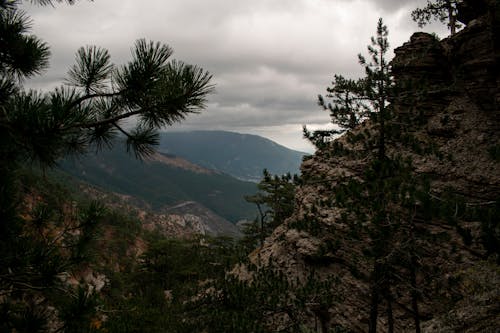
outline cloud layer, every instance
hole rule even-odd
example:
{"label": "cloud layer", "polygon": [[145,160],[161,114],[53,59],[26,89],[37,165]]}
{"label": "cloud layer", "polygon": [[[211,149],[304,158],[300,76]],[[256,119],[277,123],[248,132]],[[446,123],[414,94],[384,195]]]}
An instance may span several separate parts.
{"label": "cloud layer", "polygon": [[[97,0],[89,2],[83,0],[73,6],[37,7],[24,4],[34,23],[34,31],[52,47],[51,69],[44,75],[30,82],[31,87],[49,89],[60,84],[73,61],[75,51],[82,45],[98,45],[109,49],[114,62],[119,64],[127,61],[134,41],[139,38],[163,41],[174,48],[174,58],[201,66],[213,74],[217,92],[210,97],[208,108],[201,114],[192,116],[174,129],[223,129],[264,135],[294,149],[311,150],[307,142],[301,139],[301,128],[303,124],[321,125],[329,122],[328,114],[316,107],[316,96],[324,91],[335,73],[356,77],[363,73],[357,62],[357,53],[364,53],[370,37],[374,34],[377,20],[382,16],[389,29],[391,46],[396,47],[406,41],[417,27],[410,19],[410,10],[425,4],[425,0],[207,0],[150,0],[144,1],[122,0]],[[446,30],[436,26],[429,28],[443,34]]]}

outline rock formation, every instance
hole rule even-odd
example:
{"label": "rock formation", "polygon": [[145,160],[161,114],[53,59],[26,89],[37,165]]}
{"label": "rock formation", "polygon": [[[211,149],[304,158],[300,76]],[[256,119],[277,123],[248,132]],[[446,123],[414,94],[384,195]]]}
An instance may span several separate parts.
{"label": "rock formation", "polygon": [[[392,110],[404,120],[404,115],[417,115],[420,121],[411,128],[412,136],[427,154],[394,140],[389,145],[387,154],[398,154],[412,159],[413,173],[429,177],[429,195],[439,201],[449,193],[462,197],[464,207],[475,208],[497,207],[500,196],[500,168],[499,164],[500,136],[500,113],[498,107],[500,100],[500,85],[498,37],[498,9],[492,1],[465,1],[463,5],[472,6],[479,17],[460,16],[468,25],[454,36],[439,41],[431,34],[415,33],[408,42],[395,50],[396,56],[392,63],[393,74],[400,90],[391,103]],[[374,155],[364,149],[362,143],[351,138],[375,131],[374,123],[368,121],[319,151],[301,165],[304,183],[296,193],[297,206],[294,215],[274,231],[261,248],[250,256],[254,264],[262,266],[271,265],[286,273],[292,281],[304,279],[313,271],[321,279],[334,278],[337,282],[330,292],[336,297],[321,319],[330,328],[341,327],[354,332],[368,332],[370,301],[370,261],[365,259],[363,241],[370,241],[367,235],[354,238],[350,236],[351,229],[342,217],[343,210],[332,204],[337,185],[351,178],[359,178]],[[422,251],[419,255],[420,269],[417,273],[421,327],[424,332],[496,332],[500,324],[500,270],[498,264],[498,224],[487,231],[480,217],[459,217],[452,223],[438,219],[415,221],[415,228],[427,236],[417,242]],[[414,332],[415,328],[409,288],[404,288],[394,284],[392,308],[396,332]],[[387,331],[389,317],[386,315],[387,301],[381,301],[379,308],[378,327],[381,332]],[[311,306],[309,318],[302,319],[312,327],[318,318]],[[355,153],[344,155],[333,151],[340,145]],[[408,235],[402,232],[394,242],[399,245],[408,240]],[[485,240],[488,236],[493,245],[485,246]],[[306,223],[309,227],[298,227]]]}

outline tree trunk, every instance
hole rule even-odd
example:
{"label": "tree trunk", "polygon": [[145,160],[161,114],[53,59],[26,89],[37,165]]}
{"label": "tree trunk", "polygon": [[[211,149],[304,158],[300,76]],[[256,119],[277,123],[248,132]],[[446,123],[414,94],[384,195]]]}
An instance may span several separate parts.
{"label": "tree trunk", "polygon": [[387,287],[386,294],[387,307],[388,325],[388,333],[394,333],[394,321],[392,305],[392,297],[390,291]]}
{"label": "tree trunk", "polygon": [[374,265],[374,269],[372,278],[371,293],[370,309],[369,326],[369,333],[376,333],[377,331],[378,308],[379,302],[379,285],[381,269],[380,264],[375,261]]}
{"label": "tree trunk", "polygon": [[415,322],[415,333],[420,333],[420,314],[418,310],[418,297],[417,286],[417,282],[414,265],[412,263],[411,272],[411,306],[413,310],[413,318]]}
{"label": "tree trunk", "polygon": [[451,35],[454,35],[456,32],[456,16],[454,12],[454,8],[452,4],[452,1],[447,1],[446,5],[447,7],[448,15],[449,19],[449,23]]}
{"label": "tree trunk", "polygon": [[420,318],[418,304],[418,296],[416,276],[416,268],[417,262],[416,257],[414,253],[414,250],[412,249],[411,257],[410,270],[411,278],[410,276],[411,281],[411,285],[412,291],[411,289],[412,308],[414,315],[415,331],[416,333],[420,333],[421,332],[420,325]]}
{"label": "tree trunk", "polygon": [[382,161],[385,159],[385,112],[384,107],[381,107],[380,111],[379,112],[380,122],[379,120],[380,126],[380,135],[379,139],[378,156],[379,160]]}
{"label": "tree trunk", "polygon": [[415,252],[415,227],[413,217],[410,217],[410,268],[411,298],[413,314],[414,318],[415,330],[416,333],[421,333],[420,324],[420,317],[418,305],[418,298],[417,279],[416,268],[418,264],[417,259]]}

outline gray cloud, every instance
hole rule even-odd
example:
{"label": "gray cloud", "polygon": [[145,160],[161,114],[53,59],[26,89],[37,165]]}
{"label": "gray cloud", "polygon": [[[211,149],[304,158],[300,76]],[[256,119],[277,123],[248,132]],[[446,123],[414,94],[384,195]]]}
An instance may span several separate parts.
{"label": "gray cloud", "polygon": [[207,110],[201,114],[192,116],[175,128],[229,129],[267,135],[283,144],[302,149],[309,149],[301,137],[301,124],[325,124],[329,122],[328,113],[320,111],[316,104],[316,94],[324,92],[334,73],[355,77],[362,75],[362,69],[357,62],[357,53],[365,53],[370,36],[374,34],[378,17],[383,17],[389,28],[391,45],[397,46],[406,41],[417,27],[410,19],[410,10],[425,4],[425,0],[234,0],[150,0],[141,2],[130,0],[97,0],[90,2],[82,0],[74,6],[36,7],[24,4],[34,20],[34,32],[50,45],[52,51],[51,68],[46,74],[31,81],[29,86],[40,89],[49,89],[60,84],[74,58],[74,53],[82,45],[93,44],[108,48],[114,62],[119,64],[128,61],[131,47],[136,39],[145,38],[165,42],[174,48],[174,58],[199,65],[213,74],[217,93],[211,96]]}

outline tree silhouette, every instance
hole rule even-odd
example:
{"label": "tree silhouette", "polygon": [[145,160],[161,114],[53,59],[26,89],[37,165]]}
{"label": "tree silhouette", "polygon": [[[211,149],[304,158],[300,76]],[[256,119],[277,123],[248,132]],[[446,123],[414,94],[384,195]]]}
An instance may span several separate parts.
{"label": "tree silhouette", "polygon": [[[132,59],[125,66],[116,66],[110,62],[110,56],[107,50],[94,46],[89,46],[79,49],[76,56],[76,63],[69,71],[65,85],[47,94],[22,89],[22,80],[39,73],[46,67],[49,53],[47,46],[35,36],[26,34],[29,30],[29,19],[25,13],[17,8],[14,3],[1,10],[2,31],[0,43],[0,70],[2,74],[0,89],[0,106],[2,110],[0,125],[4,131],[2,135],[2,155],[9,153],[11,157],[38,162],[42,165],[53,166],[61,156],[69,154],[80,154],[92,147],[99,149],[106,146],[111,146],[113,141],[120,133],[126,137],[127,150],[133,151],[138,158],[152,153],[152,146],[158,142],[156,130],[184,119],[186,115],[197,112],[204,107],[207,95],[213,90],[211,75],[200,68],[169,59],[173,52],[169,46],[158,42],[149,42],[142,39],[137,41],[132,52]],[[124,128],[123,122],[132,116],[136,121],[135,127],[129,130]]]}
{"label": "tree silhouette", "polygon": [[[347,79],[341,75],[335,75],[331,87],[328,87],[326,98],[320,95],[318,97],[318,104],[325,110],[330,110],[331,122],[339,128],[332,130],[320,130],[311,132],[304,126],[304,136],[319,148],[325,145],[325,141],[331,140],[333,135],[342,134],[358,126],[361,121],[370,118],[377,122],[379,139],[378,146],[379,159],[385,154],[386,122],[390,115],[387,106],[394,85],[389,63],[386,58],[389,48],[387,27],[380,18],[377,25],[377,35],[371,38],[371,43],[368,47],[369,59],[360,54],[358,56],[359,63],[364,67],[366,76],[357,80]],[[327,97],[332,100],[327,101]]]}
{"label": "tree silhouette", "polygon": [[415,9],[411,14],[414,21],[418,23],[419,27],[422,27],[429,23],[433,19],[438,20],[442,23],[446,23],[452,35],[456,33],[456,29],[461,27],[461,26],[457,19],[457,5],[462,2],[459,0],[438,0],[434,1],[427,1],[427,5],[424,7]]}

